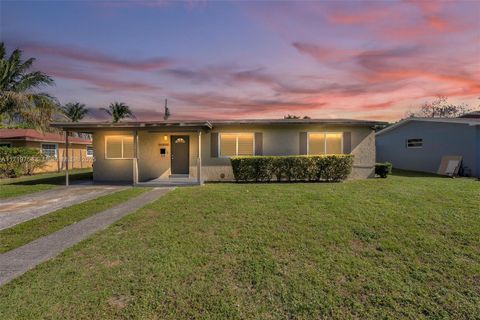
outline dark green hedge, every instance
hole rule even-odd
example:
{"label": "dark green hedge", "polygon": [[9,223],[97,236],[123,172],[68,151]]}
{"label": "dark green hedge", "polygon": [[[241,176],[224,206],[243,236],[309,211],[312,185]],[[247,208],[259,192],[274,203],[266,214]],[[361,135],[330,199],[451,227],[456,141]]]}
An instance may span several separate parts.
{"label": "dark green hedge", "polygon": [[375,166],[375,174],[380,176],[382,178],[387,178],[388,174],[390,174],[392,171],[392,164],[388,162],[384,162],[386,163],[377,163]]}
{"label": "dark green hedge", "polygon": [[231,163],[234,176],[237,182],[246,182],[250,181],[261,182],[268,182],[275,178],[278,181],[325,181],[338,182],[346,179],[351,172],[353,161],[353,155],[332,155],[304,156],[247,156],[231,157]]}

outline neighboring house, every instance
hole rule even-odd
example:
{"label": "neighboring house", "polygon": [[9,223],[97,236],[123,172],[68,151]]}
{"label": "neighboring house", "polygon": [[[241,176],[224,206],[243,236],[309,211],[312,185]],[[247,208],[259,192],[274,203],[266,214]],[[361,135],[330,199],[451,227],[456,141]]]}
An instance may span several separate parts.
{"label": "neighboring house", "polygon": [[[48,157],[46,165],[37,172],[61,171],[65,169],[65,158],[66,154],[65,145],[65,136],[60,134],[52,133],[42,133],[32,129],[0,129],[0,147],[22,147],[35,148],[40,150],[42,154]],[[93,158],[93,150],[92,141],[88,139],[76,137],[69,137],[69,146],[68,151],[70,168],[87,168],[92,166]]]}
{"label": "neighboring house", "polygon": [[443,155],[458,155],[463,157],[461,171],[465,175],[478,177],[480,173],[480,119],[470,118],[407,118],[376,133],[377,162],[391,162],[395,168],[424,172],[436,173],[439,167]]}
{"label": "neighboring house", "polygon": [[459,117],[460,118],[471,118],[480,119],[480,111],[472,111],[474,112],[467,113]]}
{"label": "neighboring house", "polygon": [[93,178],[97,182],[144,182],[148,181],[167,182],[180,177],[196,182],[207,181],[229,181],[234,179],[229,157],[237,155],[285,155],[350,153],[354,155],[354,167],[350,178],[365,178],[374,176],[375,152],[375,139],[374,126],[381,123],[375,121],[341,120],[287,119],[289,120],[187,121],[166,121],[107,123],[56,123],[51,126],[69,131],[92,133],[95,158]]}

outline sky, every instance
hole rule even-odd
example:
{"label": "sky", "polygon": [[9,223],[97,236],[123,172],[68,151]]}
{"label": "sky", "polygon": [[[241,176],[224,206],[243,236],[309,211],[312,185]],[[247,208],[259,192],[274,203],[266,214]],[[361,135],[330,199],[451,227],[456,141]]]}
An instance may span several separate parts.
{"label": "sky", "polygon": [[[439,95],[448,96],[451,103],[466,103],[476,109],[480,103],[480,1],[185,1],[0,1],[0,38],[10,51],[20,47],[26,57],[36,57],[34,68],[50,75],[55,81],[55,86],[41,89],[56,96],[62,104],[78,101],[95,110],[116,101],[128,104],[140,121],[162,119],[164,102],[167,97],[173,119],[229,119],[280,118],[288,114],[318,118],[344,118],[395,121]],[[93,111],[89,119],[102,119],[103,113]]]}

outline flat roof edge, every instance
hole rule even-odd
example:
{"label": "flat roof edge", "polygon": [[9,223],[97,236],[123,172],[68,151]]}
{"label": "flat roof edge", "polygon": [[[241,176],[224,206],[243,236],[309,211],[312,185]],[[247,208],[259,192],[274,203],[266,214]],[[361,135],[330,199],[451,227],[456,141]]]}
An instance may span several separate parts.
{"label": "flat roof edge", "polygon": [[256,119],[254,120],[220,120],[202,121],[198,120],[161,122],[157,121],[127,122],[118,123],[104,122],[80,122],[76,123],[60,122],[56,122],[51,124],[52,127],[65,129],[87,129],[110,128],[137,128],[174,127],[178,128],[187,127],[202,127],[212,129],[213,125],[306,125],[310,124],[333,125],[366,126],[384,125],[388,122],[363,120],[343,119]]}

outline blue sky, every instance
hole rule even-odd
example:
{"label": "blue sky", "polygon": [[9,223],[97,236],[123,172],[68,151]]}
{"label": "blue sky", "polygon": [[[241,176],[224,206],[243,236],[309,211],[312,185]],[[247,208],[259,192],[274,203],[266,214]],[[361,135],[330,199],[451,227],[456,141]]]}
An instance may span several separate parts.
{"label": "blue sky", "polygon": [[164,98],[168,98],[174,118],[279,118],[287,114],[307,115],[318,118],[338,117],[395,120],[438,95],[448,95],[451,102],[465,102],[476,108],[480,94],[480,2],[356,1],[291,2],[285,1],[254,2],[200,1],[178,2],[160,1],[2,1],[0,5],[0,36],[10,50],[17,47],[24,49],[25,56],[38,58],[34,66],[55,78],[56,87],[44,89],[59,98],[60,102],[79,101],[92,108],[103,107],[116,100],[129,104],[140,118],[152,119],[161,116]]}

